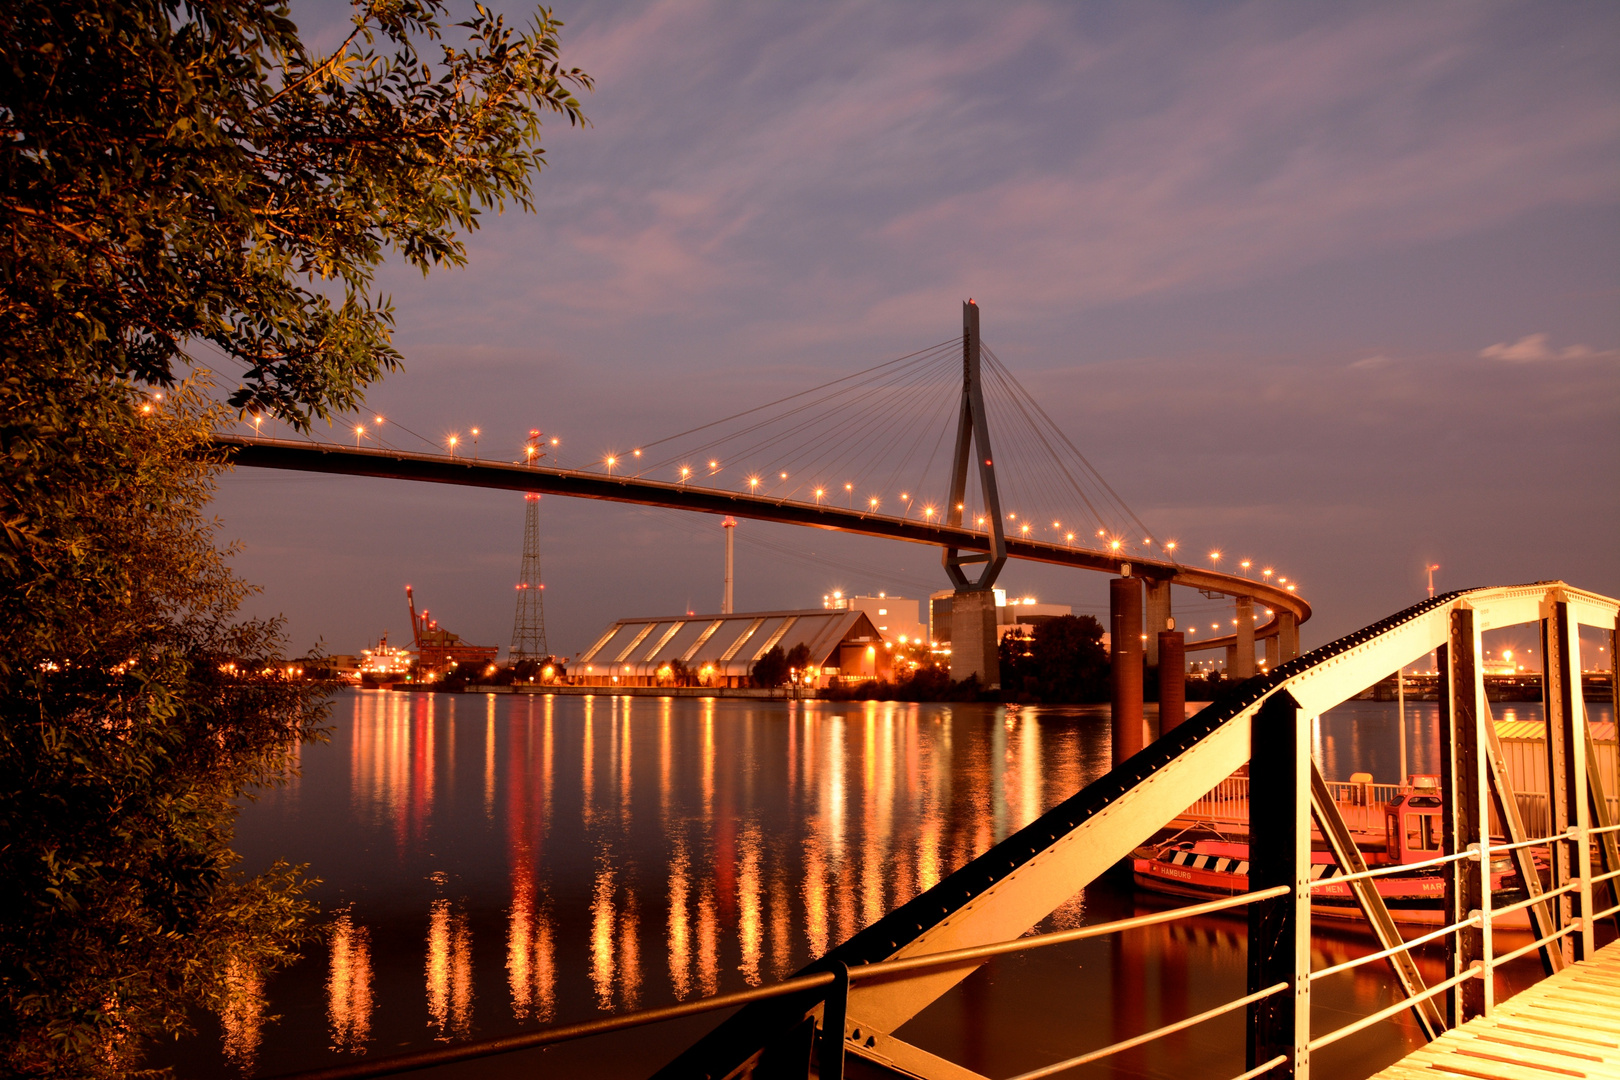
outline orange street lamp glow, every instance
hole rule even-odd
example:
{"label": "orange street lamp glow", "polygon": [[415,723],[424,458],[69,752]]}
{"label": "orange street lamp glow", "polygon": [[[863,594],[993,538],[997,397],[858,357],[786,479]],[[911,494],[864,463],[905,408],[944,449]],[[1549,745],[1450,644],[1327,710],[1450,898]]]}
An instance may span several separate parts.
{"label": "orange street lamp glow", "polygon": [[1272,577],[1274,573],[1274,569],[1270,567],[1266,567],[1262,569],[1262,574],[1264,578],[1268,579]]}
{"label": "orange street lamp glow", "polygon": [[1172,540],[1167,542],[1165,545],[1166,550],[1172,552],[1177,548],[1177,542]]}
{"label": "orange street lamp glow", "polygon": [[1074,539],[1074,533],[1070,532],[1066,534],[1066,542],[1072,543]]}
{"label": "orange street lamp glow", "polygon": [[1114,538],[1109,545],[1110,549],[1116,551],[1120,549],[1122,545],[1120,540]]}
{"label": "orange street lamp glow", "polygon": [[680,475],[682,484],[684,484],[688,478],[691,472],[690,468],[683,465],[680,469]]}
{"label": "orange street lamp glow", "polygon": [[1246,571],[1252,566],[1251,560],[1246,559],[1241,561],[1240,565],[1242,569]]}
{"label": "orange street lamp glow", "polygon": [[459,441],[458,437],[454,435],[449,437],[448,442],[450,456],[454,457],[455,449]]}
{"label": "orange street lamp glow", "polygon": [[871,508],[875,510],[879,504],[879,498],[875,497],[871,497],[869,501]]}
{"label": "orange street lamp glow", "polygon": [[638,458],[643,455],[641,449],[633,449],[633,456]]}
{"label": "orange street lamp glow", "polygon": [[814,490],[814,497],[818,504],[821,501],[825,494],[824,489],[819,487]]}
{"label": "orange street lamp glow", "polygon": [[936,512],[935,508],[931,505],[924,508],[924,512],[925,518],[931,519]]}
{"label": "orange street lamp glow", "polygon": [[760,477],[754,476],[747,479],[751,488],[757,490],[757,488],[761,482]]}
{"label": "orange street lamp glow", "polygon": [[1213,563],[1218,563],[1221,557],[1221,552],[1218,550],[1213,550],[1208,554]]}

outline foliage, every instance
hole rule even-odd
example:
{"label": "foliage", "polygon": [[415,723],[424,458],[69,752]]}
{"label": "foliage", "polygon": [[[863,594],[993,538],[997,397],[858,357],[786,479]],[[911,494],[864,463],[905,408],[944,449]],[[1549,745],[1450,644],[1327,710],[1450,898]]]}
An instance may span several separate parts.
{"label": "foliage", "polygon": [[1051,619],[1038,624],[1031,636],[1007,635],[1000,641],[999,656],[1002,688],[1009,694],[1024,699],[1055,703],[1078,703],[1108,700],[1109,659],[1101,643],[1103,628],[1092,616],[1071,616]]}
{"label": "foliage", "polygon": [[389,251],[422,269],[465,261],[458,231],[475,228],[486,209],[530,208],[531,174],[542,165],[541,114],[585,121],[571,87],[589,88],[589,76],[559,63],[558,23],[545,8],[523,33],[478,4],[471,19],[453,24],[467,44],[445,43],[444,0],[357,0],[350,36],[329,56],[308,53],[284,4],[259,0],[14,0],[0,8],[0,228],[0,359],[15,365],[42,353],[74,356],[81,376],[170,386],[188,341],[206,340],[245,369],[229,401],[236,407],[268,410],[296,423],[357,405],[364,386],[401,359],[391,344],[391,302],[369,293],[375,269]]}
{"label": "foliage", "polygon": [[192,1005],[220,1006],[243,973],[287,960],[302,934],[305,880],[286,866],[243,877],[230,850],[234,800],[288,774],[295,746],[318,731],[325,688],[285,678],[278,624],[237,619],[246,587],[231,576],[202,511],[219,465],[208,457],[212,414],[182,380],[200,341],[240,366],[227,390],[232,407],[268,410],[297,425],[355,406],[367,384],[396,365],[390,301],[370,292],[376,267],[391,253],[424,270],[465,260],[460,238],[488,209],[529,208],[531,176],[544,163],[539,124],[547,112],[584,123],[572,88],[589,88],[589,77],[560,65],[556,21],[544,8],[523,32],[483,8],[446,28],[444,0],[357,0],[351,34],[331,55],[311,55],[278,0],[15,0],[0,7],[0,603],[0,882],[0,1068],[13,1075],[127,1076],[151,1035],[180,1030]]}
{"label": "foliage", "polygon": [[[945,668],[926,666],[901,673],[892,680],[867,680],[851,684],[830,687],[819,694],[822,698],[832,700],[864,700],[938,702],[977,702],[988,698],[976,674],[954,682]],[[999,700],[999,695],[990,695],[992,699]]]}
{"label": "foliage", "polygon": [[809,666],[811,655],[810,647],[805,642],[800,642],[786,653],[784,660],[790,672],[803,672],[805,668]]}
{"label": "foliage", "polygon": [[222,1005],[232,990],[228,971],[263,970],[293,956],[308,907],[300,874],[281,864],[252,879],[236,872],[230,844],[235,798],[286,775],[296,743],[317,733],[327,687],[291,680],[275,658],[280,642],[274,622],[232,621],[245,588],[232,577],[201,513],[216,467],[200,452],[210,430],[194,396],[184,391],[147,416],[130,389],[21,369],[0,383],[0,486],[7,528],[0,540],[0,682],[0,877],[7,885],[0,930],[0,1067],[10,1075],[125,1076],[150,1035],[182,1028],[189,1004]]}
{"label": "foliage", "polygon": [[756,660],[750,668],[751,681],[755,687],[766,688],[773,688],[781,686],[789,679],[789,665],[785,654],[779,645],[774,646]]}

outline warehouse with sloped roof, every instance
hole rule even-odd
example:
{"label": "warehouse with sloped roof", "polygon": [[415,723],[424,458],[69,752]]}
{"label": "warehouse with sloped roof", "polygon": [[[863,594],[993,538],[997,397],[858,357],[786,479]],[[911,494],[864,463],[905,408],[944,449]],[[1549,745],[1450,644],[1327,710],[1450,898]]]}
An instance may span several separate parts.
{"label": "warehouse with sloped roof", "polygon": [[579,686],[662,686],[693,685],[717,687],[747,687],[753,664],[776,646],[788,654],[797,646],[804,645],[809,656],[803,684],[823,688],[835,680],[851,681],[889,677],[893,650],[863,611],[815,609],[710,615],[621,619],[604,630],[597,640],[568,666],[569,682]]}

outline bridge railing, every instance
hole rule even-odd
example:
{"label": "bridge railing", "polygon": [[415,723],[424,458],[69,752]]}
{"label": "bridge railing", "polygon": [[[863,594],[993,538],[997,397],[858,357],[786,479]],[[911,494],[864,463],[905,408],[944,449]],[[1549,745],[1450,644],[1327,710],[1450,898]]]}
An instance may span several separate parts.
{"label": "bridge railing", "polygon": [[[768,986],[583,1022],[286,1075],[281,1080],[358,1080],[363,1077],[387,1076],[554,1045],[732,1009],[747,1004],[798,995],[823,1009],[814,1075],[826,1080],[843,1078],[846,1046],[862,1034],[845,1030],[850,987],[865,981],[913,978],[940,969],[1229,911],[1294,894],[1294,887],[1280,885],[1150,914],[968,948],[847,967],[838,964]],[[1533,838],[1514,844],[1474,844],[1464,851],[1415,863],[1381,867],[1309,882],[1309,890],[1466,863],[1489,867],[1493,859],[1517,849],[1545,848],[1562,843],[1576,845],[1579,876],[1562,886],[1500,908],[1487,904],[1464,918],[1403,941],[1398,945],[1315,970],[1295,973],[1306,985],[1453,938],[1462,932],[1494,926],[1496,920],[1537,904],[1552,904],[1563,894],[1591,895],[1592,886],[1620,878],[1620,870],[1593,875],[1587,848],[1599,836],[1620,831],[1618,825]],[[1586,923],[1620,915],[1620,904],[1570,920],[1550,933],[1499,955],[1493,951],[1493,934],[1483,934],[1484,953],[1479,962],[1406,998],[1309,1040],[1306,1052],[1315,1052],[1476,979],[1482,982],[1489,1002],[1494,969],[1578,932]],[[1291,989],[1294,980],[1283,979],[1203,1011],[1120,1040],[1013,1076],[1007,1080],[1037,1080],[1139,1047],[1241,1009],[1248,1010]],[[1273,1054],[1230,1080],[1251,1080],[1287,1063],[1287,1054]],[[1309,905],[1299,914],[1309,934]]]}
{"label": "bridge railing", "polygon": [[[1277,886],[1159,912],[973,947],[851,966],[834,963],[826,970],[800,975],[772,985],[577,1023],[283,1075],[274,1080],[359,1080],[364,1077],[389,1076],[621,1032],[779,998],[799,996],[824,1009],[816,1055],[817,1070],[805,1073],[823,1080],[842,1080],[846,1046],[861,1033],[845,1033],[849,989],[860,982],[915,978],[943,968],[977,965],[988,959],[1229,911],[1291,894],[1289,886]],[[1034,1080],[1120,1053],[1282,994],[1290,988],[1288,982],[1282,980],[1199,1013],[1085,1053],[1020,1074],[1007,1080]],[[1230,1079],[1251,1080],[1282,1062],[1280,1055]]]}

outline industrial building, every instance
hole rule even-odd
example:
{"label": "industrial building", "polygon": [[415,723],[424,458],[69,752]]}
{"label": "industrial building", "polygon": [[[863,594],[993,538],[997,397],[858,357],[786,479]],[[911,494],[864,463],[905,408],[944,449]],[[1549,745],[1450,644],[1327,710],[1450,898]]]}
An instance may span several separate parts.
{"label": "industrial building", "polygon": [[[994,591],[996,611],[996,632],[998,641],[1009,633],[1032,634],[1036,626],[1052,619],[1073,614],[1070,605],[1039,603],[1033,596],[1008,597],[1006,590],[997,587]],[[943,646],[951,643],[951,612],[955,593],[951,590],[943,590],[930,595],[929,639],[935,644]]]}
{"label": "industrial building", "polygon": [[919,618],[920,601],[881,593],[874,596],[846,596],[839,590],[823,597],[823,607],[832,610],[857,610],[865,613],[886,641],[899,646],[927,642],[928,629]]}
{"label": "industrial building", "polygon": [[589,648],[568,665],[569,682],[579,686],[672,686],[747,687],[753,664],[775,646],[788,653],[802,643],[810,653],[804,680],[806,686],[825,687],[834,682],[889,678],[892,648],[863,610],[812,609],[694,616],[622,619],[609,626]]}

